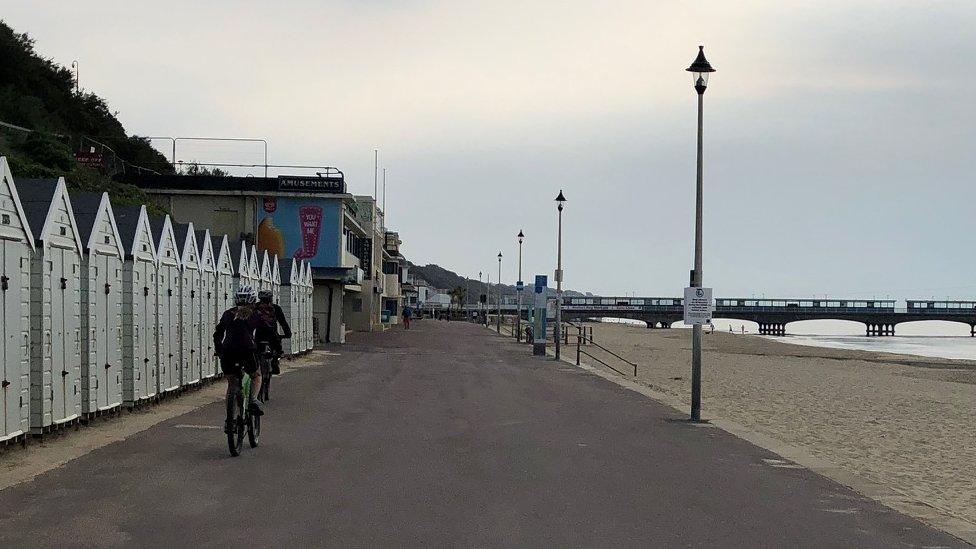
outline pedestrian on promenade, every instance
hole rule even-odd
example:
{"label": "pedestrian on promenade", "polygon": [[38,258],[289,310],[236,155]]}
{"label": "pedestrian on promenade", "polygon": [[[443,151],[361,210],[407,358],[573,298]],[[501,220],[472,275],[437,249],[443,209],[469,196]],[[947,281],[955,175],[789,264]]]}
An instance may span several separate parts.
{"label": "pedestrian on promenade", "polygon": [[410,323],[412,315],[412,308],[408,306],[404,307],[402,315],[403,315],[404,325],[404,329],[410,329]]}

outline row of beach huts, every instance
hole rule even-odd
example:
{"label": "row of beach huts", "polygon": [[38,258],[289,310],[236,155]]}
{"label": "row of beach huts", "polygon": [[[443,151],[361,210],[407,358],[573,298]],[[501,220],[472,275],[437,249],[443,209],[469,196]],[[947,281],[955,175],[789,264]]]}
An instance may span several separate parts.
{"label": "row of beach huts", "polygon": [[273,291],[292,327],[293,337],[282,344],[290,356],[312,349],[312,273],[308,263],[259,254],[254,246],[186,224],[176,223],[168,216],[149,216],[145,206],[114,206],[106,193],[68,192],[64,179],[21,179],[15,182],[5,158],[0,157],[0,280],[2,379],[0,383],[0,443],[46,432],[109,411],[136,406],[219,376],[220,366],[214,355],[212,335],[220,315],[233,305],[234,292],[242,284]]}

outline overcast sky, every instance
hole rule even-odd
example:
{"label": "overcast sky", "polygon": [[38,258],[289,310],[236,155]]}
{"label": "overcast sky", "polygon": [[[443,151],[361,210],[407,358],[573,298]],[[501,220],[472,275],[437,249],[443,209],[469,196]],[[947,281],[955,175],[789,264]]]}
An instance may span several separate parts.
{"label": "overcast sky", "polygon": [[[496,254],[504,252],[503,279],[515,281],[518,230],[525,230],[524,279],[555,268],[556,228],[555,194],[564,190],[564,268],[567,287],[605,294],[680,295],[693,261],[696,96],[686,69],[702,43],[715,72],[705,97],[705,187],[704,282],[722,295],[976,298],[976,191],[972,167],[976,151],[976,1],[651,2],[402,1],[170,2],[0,0],[0,18],[37,38],[37,50],[63,64],[80,61],[82,87],[106,98],[130,133],[147,135],[258,137],[270,140],[270,163],[332,165],[343,170],[352,193],[373,193],[373,148],[380,148],[380,165],[388,168],[388,225],[401,233],[407,258],[419,263],[434,262],[468,276],[497,271]],[[261,162],[260,148],[210,146],[180,148],[181,159],[217,162]]]}

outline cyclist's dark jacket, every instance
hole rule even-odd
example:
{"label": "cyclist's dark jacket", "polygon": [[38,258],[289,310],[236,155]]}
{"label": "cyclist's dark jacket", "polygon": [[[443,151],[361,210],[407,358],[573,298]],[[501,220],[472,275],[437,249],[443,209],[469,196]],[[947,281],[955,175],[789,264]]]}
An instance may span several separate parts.
{"label": "cyclist's dark jacket", "polygon": [[256,333],[256,341],[276,341],[278,337],[277,325],[281,324],[284,338],[291,338],[291,331],[282,309],[279,305],[272,303],[258,303],[256,307],[260,321]]}
{"label": "cyclist's dark jacket", "polygon": [[245,349],[253,351],[256,347],[254,333],[261,323],[261,318],[253,304],[234,307],[226,311],[221,318],[214,333],[214,339],[215,349],[218,354],[222,354],[225,348],[235,350]]}

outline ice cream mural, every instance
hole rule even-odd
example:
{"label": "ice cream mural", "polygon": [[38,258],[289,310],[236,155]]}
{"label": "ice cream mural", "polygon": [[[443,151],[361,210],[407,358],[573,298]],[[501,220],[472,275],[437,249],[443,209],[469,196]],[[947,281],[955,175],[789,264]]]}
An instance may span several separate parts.
{"label": "ice cream mural", "polygon": [[293,255],[296,259],[309,259],[315,257],[318,252],[320,234],[323,216],[322,208],[317,206],[300,206],[298,213],[302,239],[302,247],[295,251]]}
{"label": "ice cream mural", "polygon": [[279,199],[265,198],[258,213],[261,218],[257,231],[257,246],[259,250],[267,250],[269,254],[276,254],[280,258],[292,257],[309,261],[314,266],[323,267],[338,266],[339,236],[339,202],[335,200],[315,200]]}

